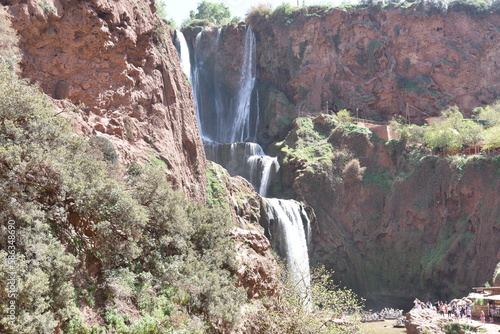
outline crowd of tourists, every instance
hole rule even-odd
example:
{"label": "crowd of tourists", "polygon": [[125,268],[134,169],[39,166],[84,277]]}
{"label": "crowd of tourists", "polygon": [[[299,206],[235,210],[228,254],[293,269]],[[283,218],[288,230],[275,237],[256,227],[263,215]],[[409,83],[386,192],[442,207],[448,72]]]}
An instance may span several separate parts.
{"label": "crowd of tourists", "polygon": [[[426,308],[431,309],[439,313],[442,317],[449,318],[454,320],[459,321],[465,318],[469,323],[472,318],[472,300],[465,298],[452,300],[450,303],[439,301],[434,304],[430,302],[425,303],[415,298],[414,304],[415,304],[414,308],[418,309],[422,309]],[[489,310],[489,322],[494,322],[494,316],[496,311],[493,305],[490,305]],[[482,323],[486,323],[486,314],[482,310],[479,317]]]}
{"label": "crowd of tourists", "polygon": [[378,312],[367,312],[363,314],[362,321],[366,322],[375,321],[380,321],[388,319],[397,319],[403,315],[403,310],[394,309],[390,308],[385,308]]}

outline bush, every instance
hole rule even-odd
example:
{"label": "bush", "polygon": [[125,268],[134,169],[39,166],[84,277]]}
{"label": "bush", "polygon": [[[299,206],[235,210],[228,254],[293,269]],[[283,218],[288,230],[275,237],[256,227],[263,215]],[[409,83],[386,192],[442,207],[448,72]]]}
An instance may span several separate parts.
{"label": "bush", "polygon": [[[123,179],[108,174],[106,161],[102,161],[103,154],[113,161],[113,148],[108,141],[95,138],[89,141],[73,133],[67,121],[55,115],[45,97],[36,87],[28,85],[2,64],[0,69],[0,218],[4,223],[0,227],[0,276],[9,277],[11,270],[8,259],[8,220],[14,221],[16,232],[17,274],[16,319],[14,324],[8,324],[6,303],[0,304],[0,332],[5,333],[51,333],[58,324],[63,323],[68,333],[97,333],[113,331],[126,333],[157,332],[171,332],[173,327],[191,332],[189,326],[200,328],[218,327],[231,328],[237,323],[240,309],[245,299],[244,289],[235,287],[235,271],[234,242],[230,233],[232,221],[224,210],[190,202],[178,191],[173,190],[162,171],[155,167],[136,168]],[[104,310],[107,326],[88,329],[77,308],[81,304]],[[0,300],[9,300],[6,279],[0,283]],[[127,313],[135,307],[143,316],[132,324]],[[81,282],[71,278],[88,272],[91,265],[94,277]],[[179,322],[170,321],[169,317],[174,310]],[[79,256],[86,260],[81,268],[77,266]]]}
{"label": "bush", "polygon": [[457,107],[451,107],[441,113],[441,115],[447,119],[434,123],[425,131],[423,138],[425,144],[431,148],[440,148],[449,153],[455,152],[463,147],[475,145],[482,137],[482,127],[473,121],[464,119]]}
{"label": "bush", "polygon": [[103,156],[103,160],[113,163],[116,163],[118,160],[118,155],[114,146],[110,140],[104,137],[100,136],[94,136],[89,139],[89,144],[94,147],[98,148],[102,153]]}
{"label": "bush", "polygon": [[474,328],[467,324],[464,324],[456,322],[451,322],[453,323],[446,323],[444,326],[444,330],[446,334],[459,334],[475,332],[478,330]]}
{"label": "bush", "polygon": [[300,8],[290,5],[290,3],[283,3],[283,4],[277,7],[276,8],[273,12],[271,18],[274,21],[287,25],[292,23],[296,20],[295,19],[296,14],[300,12]]}
{"label": "bush", "polygon": [[[310,288],[306,295],[298,291],[287,274],[283,277],[284,285],[279,292],[279,297],[267,300],[266,309],[258,311],[250,318],[251,326],[260,329],[260,332],[271,333],[312,333],[339,333],[360,333],[360,312],[363,306],[363,301],[358,299],[352,291],[339,288],[331,279],[332,273],[321,267],[312,271]],[[349,321],[337,322],[341,318],[349,314]]]}
{"label": "bush", "polygon": [[354,118],[353,117],[349,111],[345,109],[340,109],[336,114],[338,121],[346,123],[351,122],[352,122]]}
{"label": "bush", "polygon": [[249,11],[247,12],[245,21],[250,23],[255,22],[260,18],[267,19],[269,18],[272,13],[272,6],[269,4],[260,3],[258,4],[250,7]]}
{"label": "bush", "polygon": [[21,56],[20,52],[18,48],[17,43],[16,31],[10,27],[11,23],[4,9],[0,9],[0,61],[4,64],[11,70],[16,69]]}

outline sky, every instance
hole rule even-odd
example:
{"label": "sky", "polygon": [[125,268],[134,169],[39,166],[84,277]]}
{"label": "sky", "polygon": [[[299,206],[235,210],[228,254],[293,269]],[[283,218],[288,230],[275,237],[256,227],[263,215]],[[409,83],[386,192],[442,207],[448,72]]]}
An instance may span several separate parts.
{"label": "sky", "polygon": [[[249,9],[254,6],[260,3],[269,4],[274,8],[286,2],[287,2],[297,7],[297,0],[229,0],[209,0],[210,2],[219,3],[223,3],[230,8],[231,17],[238,16],[244,19]],[[203,0],[159,0],[166,4],[165,10],[169,19],[173,19],[178,27],[189,17],[189,13],[191,10],[196,11],[198,4]],[[301,6],[303,2],[307,5],[325,5],[340,4],[341,0],[325,1],[320,0],[308,1],[298,0]]]}

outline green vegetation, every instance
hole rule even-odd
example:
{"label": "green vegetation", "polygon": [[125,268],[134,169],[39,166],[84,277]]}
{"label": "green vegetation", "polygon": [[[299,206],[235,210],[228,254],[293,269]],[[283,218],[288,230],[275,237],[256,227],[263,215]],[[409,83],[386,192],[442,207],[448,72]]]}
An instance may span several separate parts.
{"label": "green vegetation", "polygon": [[17,41],[16,34],[15,30],[11,28],[9,19],[4,13],[0,12],[0,63],[5,64],[8,68],[12,70],[16,69],[21,56],[19,50],[17,46]]}
{"label": "green vegetation", "polygon": [[342,109],[338,111],[336,115],[338,120],[341,122],[345,123],[346,122],[352,122],[353,118],[354,119],[350,112],[346,109]]}
{"label": "green vegetation", "polygon": [[[361,9],[374,10],[378,11],[383,9],[388,10],[399,10],[404,14],[410,14],[431,15],[435,14],[446,15],[448,11],[464,11],[470,15],[487,15],[500,12],[500,1],[496,0],[492,1],[478,0],[453,0],[449,2],[439,0],[435,1],[429,1],[419,0],[415,1],[409,0],[398,2],[386,2],[371,0],[364,0],[359,3],[351,4],[343,4],[335,6],[323,5],[299,6],[293,6],[288,3],[284,3],[273,10],[270,5],[260,4],[251,8],[246,17],[246,22],[253,24],[262,19],[268,20],[282,24],[287,25],[291,24],[296,21],[299,16],[308,18],[321,17],[335,8],[342,10]],[[400,26],[394,26],[394,36],[397,37],[400,33]]]}
{"label": "green vegetation", "polygon": [[42,1],[38,3],[41,8],[43,9],[45,14],[48,14],[52,12],[56,12],[57,10],[49,1],[45,0]]}
{"label": "green vegetation", "polygon": [[293,137],[298,140],[292,145],[288,145],[287,139],[275,145],[280,148],[286,162],[292,159],[304,160],[312,164],[317,164],[330,159],[334,150],[327,141],[328,137],[336,124],[334,120],[333,116],[323,115],[331,122],[327,122],[323,127],[314,122],[314,119],[307,117],[300,117],[295,120],[296,127],[293,131]]}
{"label": "green vegetation", "polygon": [[453,334],[470,333],[474,333],[478,332],[478,329],[467,324],[456,322],[452,322],[450,323],[446,323],[443,328],[446,334]]}
{"label": "green vegetation", "polygon": [[[55,114],[45,97],[37,88],[20,79],[5,65],[0,66],[0,221],[0,277],[16,276],[16,320],[9,322],[7,303],[0,304],[0,332],[5,333],[52,333],[58,325],[65,334],[118,333],[202,333],[229,332],[241,324],[241,309],[246,300],[245,289],[236,286],[235,244],[231,235],[232,221],[229,217],[225,191],[219,180],[217,167],[211,165],[207,170],[208,205],[188,201],[182,193],[173,190],[166,179],[164,170],[153,162],[145,167],[134,164],[125,168],[119,164],[116,151],[111,141],[101,136],[87,138],[74,134],[68,122]],[[266,328],[266,332],[311,333],[342,333],[357,329],[358,321],[340,325],[331,320],[346,312],[357,312],[361,306],[351,291],[336,289],[324,273],[315,279],[308,298],[321,313],[303,310],[304,297],[287,285],[275,296],[263,300],[269,308],[247,313],[249,321],[242,326]],[[306,139],[296,151],[317,160],[330,156],[331,146],[325,141],[338,123],[333,116],[325,115],[319,121],[303,118],[299,134]],[[14,272],[10,264],[8,243],[9,225],[12,221],[16,235],[16,264]],[[0,282],[0,300],[10,300],[6,279]],[[315,151],[308,151],[307,144],[317,140],[324,141]],[[359,162],[348,169],[359,177]]]}
{"label": "green vegetation", "polygon": [[[91,329],[83,322],[80,308],[85,305],[103,310],[105,325],[91,332],[150,333],[165,333],[177,330],[208,331],[216,324],[220,328],[231,328],[237,323],[241,305],[245,300],[244,290],[235,287],[234,245],[230,233],[232,223],[224,210],[189,202],[166,182],[164,173],[155,167],[132,168],[133,173],[118,172],[111,143],[98,137],[88,140],[72,133],[71,127],[63,118],[57,117],[39,90],[17,77],[3,65],[0,71],[0,218],[0,277],[10,277],[12,272],[8,259],[8,220],[14,223],[16,235],[16,321],[8,322],[6,303],[0,305],[0,332],[5,333],[51,333],[60,323],[68,333],[90,333]],[[0,284],[0,299],[9,300],[5,279]],[[141,316],[131,320],[135,308]]]}
{"label": "green vegetation", "polygon": [[441,115],[447,118],[439,122],[433,123],[424,134],[423,138],[426,145],[431,148],[439,148],[450,153],[455,152],[464,147],[471,146],[478,142],[481,138],[481,125],[471,120],[464,119],[462,114],[457,107],[451,107],[448,109],[443,111]]}
{"label": "green vegetation", "polygon": [[217,176],[220,172],[221,166],[211,163],[207,165],[206,173],[207,181],[207,203],[209,207],[216,208],[223,208],[229,216],[229,207],[227,201],[227,196],[225,188],[223,186],[219,181]]}
{"label": "green vegetation", "polygon": [[393,181],[391,174],[389,169],[381,168],[381,169],[377,171],[373,171],[369,172],[365,171],[362,179],[365,184],[375,184],[381,187],[385,190],[389,190],[392,185]]}
{"label": "green vegetation", "polygon": [[480,122],[484,124],[483,138],[485,142],[484,149],[492,149],[500,147],[500,101],[498,101],[491,106],[487,106],[484,108],[476,108],[474,111],[476,119]]}
{"label": "green vegetation", "polygon": [[[315,333],[324,334],[361,333],[360,323],[360,316],[363,305],[363,300],[359,300],[351,290],[339,288],[331,279],[332,273],[321,267],[311,271],[311,288],[306,294],[299,294],[291,278],[287,276],[282,279],[285,283],[280,292],[281,298],[265,298],[266,308],[254,315],[253,321],[257,329],[265,328],[265,333],[276,334],[284,333],[295,334]],[[333,321],[340,318],[348,314],[351,321],[342,323]],[[307,309],[309,305],[316,312],[311,312]]]}
{"label": "green vegetation", "polygon": [[199,21],[195,21],[198,20],[205,21],[210,24],[217,25],[223,25],[232,22],[238,22],[242,20],[238,17],[231,18],[231,14],[229,8],[223,3],[214,3],[204,0],[199,3],[196,11],[190,11],[190,18],[181,24],[183,27],[195,25],[199,26]]}
{"label": "green vegetation", "polygon": [[500,104],[498,102],[490,106],[476,109],[474,119],[465,119],[460,111],[457,107],[451,107],[442,111],[441,116],[443,118],[433,123],[429,126],[419,126],[411,124],[405,124],[405,120],[401,118],[390,122],[390,124],[402,138],[410,142],[424,144],[428,147],[436,150],[437,152],[456,153],[463,149],[474,145],[480,141],[484,141],[483,150],[500,148],[500,127],[498,119],[500,119]]}

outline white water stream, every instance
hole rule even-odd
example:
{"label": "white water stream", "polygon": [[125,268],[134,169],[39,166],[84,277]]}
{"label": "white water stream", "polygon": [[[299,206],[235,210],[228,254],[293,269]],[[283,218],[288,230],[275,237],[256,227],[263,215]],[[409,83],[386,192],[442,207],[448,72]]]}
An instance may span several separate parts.
{"label": "white water stream", "polygon": [[[205,63],[206,59],[202,45],[208,41],[203,39],[203,31],[197,35],[194,44],[194,63],[191,69],[191,79],[200,131],[205,144],[207,158],[220,164],[232,175],[240,175],[250,181],[261,196],[267,196],[274,176],[279,168],[277,158],[266,156],[259,144],[248,142],[255,140],[259,118],[257,113],[252,118],[252,106],[257,107],[258,97],[254,92],[256,77],[256,64],[255,35],[249,26],[246,31],[243,46],[243,60],[240,75],[239,86],[236,96],[226,96],[218,75],[210,72]],[[303,206],[296,201],[271,198],[264,198],[271,233],[271,243],[278,248],[279,254],[285,258],[293,283],[303,295],[307,295],[310,282],[308,247],[310,235],[310,222]],[[217,53],[220,48],[222,30],[220,28],[212,45],[216,52],[213,63],[219,67]],[[310,303],[304,306],[309,307]]]}

